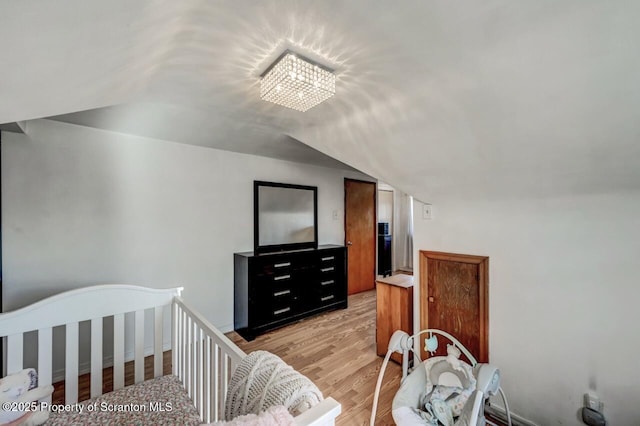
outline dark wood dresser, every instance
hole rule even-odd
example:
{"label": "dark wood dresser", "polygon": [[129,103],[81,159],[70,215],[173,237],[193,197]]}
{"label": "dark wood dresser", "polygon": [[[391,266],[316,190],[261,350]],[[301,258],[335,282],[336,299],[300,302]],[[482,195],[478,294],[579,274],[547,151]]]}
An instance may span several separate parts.
{"label": "dark wood dresser", "polygon": [[252,340],[258,335],[267,331],[328,310],[347,307],[346,247],[334,245],[323,245],[315,249],[310,249],[259,254],[248,252],[234,254],[234,329],[247,340]]}

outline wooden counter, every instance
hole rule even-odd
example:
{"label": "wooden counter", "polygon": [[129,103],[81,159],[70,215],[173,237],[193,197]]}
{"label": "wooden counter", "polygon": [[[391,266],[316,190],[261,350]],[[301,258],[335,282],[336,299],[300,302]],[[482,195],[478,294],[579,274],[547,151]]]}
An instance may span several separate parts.
{"label": "wooden counter", "polygon": [[[413,334],[413,276],[404,274],[398,274],[392,276],[383,278],[379,277],[376,283],[377,309],[376,322],[376,344],[377,354],[381,356],[385,355],[388,349],[388,343],[393,332],[399,329],[405,331],[410,335]],[[391,356],[391,359],[399,363],[403,362],[401,354],[396,353]]]}

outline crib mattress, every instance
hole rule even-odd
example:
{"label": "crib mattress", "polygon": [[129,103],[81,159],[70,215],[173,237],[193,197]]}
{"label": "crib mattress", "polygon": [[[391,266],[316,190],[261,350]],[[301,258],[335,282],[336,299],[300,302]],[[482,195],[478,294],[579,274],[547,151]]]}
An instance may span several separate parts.
{"label": "crib mattress", "polygon": [[68,412],[62,412],[62,406],[56,411],[54,406],[46,425],[58,426],[69,425],[198,425],[202,423],[196,409],[177,376],[169,375],[146,381],[111,392],[92,399],[68,406],[63,406]]}

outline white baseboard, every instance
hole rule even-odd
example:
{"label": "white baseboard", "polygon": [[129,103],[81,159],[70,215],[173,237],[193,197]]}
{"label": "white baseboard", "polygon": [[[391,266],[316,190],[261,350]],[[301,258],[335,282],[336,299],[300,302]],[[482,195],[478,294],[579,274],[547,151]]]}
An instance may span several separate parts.
{"label": "white baseboard", "polygon": [[[486,407],[485,411],[496,417],[502,421],[506,423],[507,419],[506,410],[502,407],[492,403],[489,407]],[[538,426],[537,424],[511,411],[510,414],[511,414],[512,424],[515,426]]]}
{"label": "white baseboard", "polygon": [[[56,383],[65,379],[65,368],[61,368],[53,371],[52,383]],[[81,375],[90,373],[91,369],[90,361],[85,361],[78,366],[78,374]],[[108,356],[103,358],[103,369],[109,367],[113,367],[113,356]],[[134,360],[135,354],[133,350],[125,352],[125,363]],[[146,357],[154,354],[154,346],[150,346],[144,348],[144,356]],[[163,344],[163,352],[171,349],[171,342],[167,342]]]}

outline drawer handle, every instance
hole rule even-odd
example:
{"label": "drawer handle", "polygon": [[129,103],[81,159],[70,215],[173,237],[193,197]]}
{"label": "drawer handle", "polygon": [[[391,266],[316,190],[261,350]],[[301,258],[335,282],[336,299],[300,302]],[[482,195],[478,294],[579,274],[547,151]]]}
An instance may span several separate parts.
{"label": "drawer handle", "polygon": [[291,262],[284,262],[286,263],[282,263],[274,264],[274,268],[279,268],[284,267],[291,266]]}
{"label": "drawer handle", "polygon": [[322,297],[321,300],[322,302],[333,299],[334,297],[334,295],[330,295],[328,296]]}
{"label": "drawer handle", "polygon": [[322,267],[321,272],[327,272],[332,271],[336,268],[332,267],[327,267],[329,268],[323,268]]}
{"label": "drawer handle", "polygon": [[275,281],[277,281],[291,278],[291,275],[283,275],[281,276],[277,276],[272,279]]}
{"label": "drawer handle", "polygon": [[332,284],[336,281],[332,280],[329,280],[327,281],[323,281],[320,283],[322,286]]}
{"label": "drawer handle", "polygon": [[336,258],[333,256],[329,256],[331,257],[325,257],[321,258],[322,261],[326,261],[333,260]]}
{"label": "drawer handle", "polygon": [[291,308],[289,307],[286,308],[274,311],[273,314],[275,315],[279,315],[287,312],[291,310]]}
{"label": "drawer handle", "polygon": [[284,290],[282,291],[281,291],[273,293],[274,296],[282,296],[288,294],[292,293],[291,292],[290,290]]}

